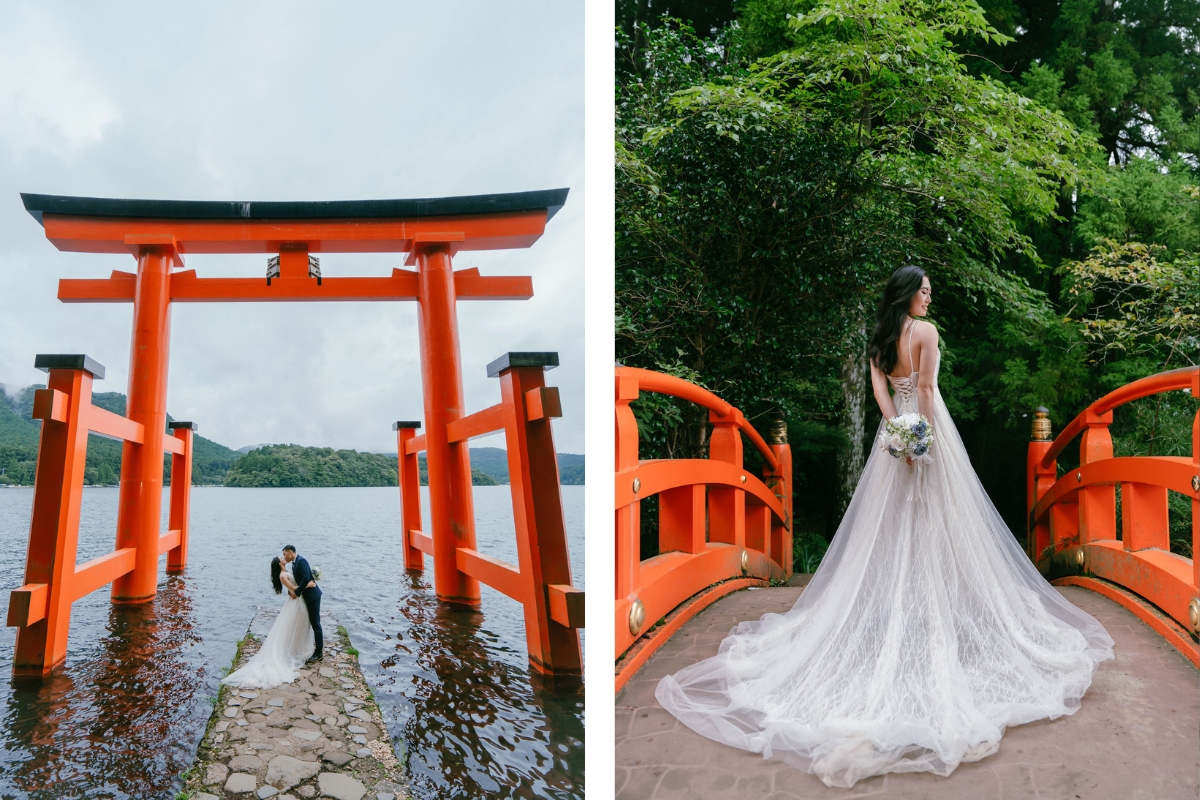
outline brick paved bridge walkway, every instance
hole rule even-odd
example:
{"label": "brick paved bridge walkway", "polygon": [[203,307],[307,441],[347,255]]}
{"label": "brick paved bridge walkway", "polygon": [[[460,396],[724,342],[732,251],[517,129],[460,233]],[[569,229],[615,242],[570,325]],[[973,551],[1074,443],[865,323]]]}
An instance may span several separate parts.
{"label": "brick paved bridge walkway", "polygon": [[616,728],[617,800],[676,798],[748,800],[806,798],[919,798],[926,800],[1022,800],[1027,797],[1054,800],[1195,800],[1200,794],[1200,674],[1177,650],[1121,606],[1091,591],[1073,587],[1057,587],[1073,603],[1097,618],[1115,639],[1115,659],[1102,664],[1076,715],[1009,728],[997,754],[978,762],[962,764],[948,779],[928,774],[891,774],[860,781],[851,790],[826,787],[819,779],[775,761],[713,742],[684,727],[658,705],[653,694],[659,678],[717,652],[718,645],[735,623],[791,608],[802,588],[788,587],[739,591],[721,599],[692,619],[650,660],[617,697]]}

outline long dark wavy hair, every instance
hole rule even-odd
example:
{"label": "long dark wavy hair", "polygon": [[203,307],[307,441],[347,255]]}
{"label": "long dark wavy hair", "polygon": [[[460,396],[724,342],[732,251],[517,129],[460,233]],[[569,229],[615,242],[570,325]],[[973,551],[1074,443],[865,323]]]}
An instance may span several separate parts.
{"label": "long dark wavy hair", "polygon": [[280,577],[282,570],[282,563],[280,557],[276,556],[271,561],[271,579],[274,590],[276,594],[282,594],[283,586]]}
{"label": "long dark wavy hair", "polygon": [[906,265],[897,269],[888,279],[877,313],[877,321],[867,351],[868,359],[886,374],[891,374],[896,368],[898,361],[897,344],[908,316],[912,298],[921,288],[926,272],[916,265]]}

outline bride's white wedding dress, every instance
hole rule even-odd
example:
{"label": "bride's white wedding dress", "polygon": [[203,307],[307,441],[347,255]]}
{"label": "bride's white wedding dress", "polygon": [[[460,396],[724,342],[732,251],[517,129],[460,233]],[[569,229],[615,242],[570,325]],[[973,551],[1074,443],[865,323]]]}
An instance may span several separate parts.
{"label": "bride's white wedding dress", "polygon": [[[830,786],[849,787],[862,778],[889,772],[927,771],[948,776],[961,762],[981,759],[996,751],[1006,726],[1075,713],[1100,661],[1111,658],[1113,640],[1094,618],[1073,606],[1045,581],[1017,543],[981,486],[936,385],[931,462],[911,467],[873,446],[855,493],[821,566],[790,611],[737,625],[720,646],[719,654],[662,679],[655,694],[661,705],[694,730],[711,739],[777,759],[814,774]],[[917,372],[906,378],[891,378],[898,414],[917,412]]]}
{"label": "bride's white wedding dress", "polygon": [[[304,600],[299,597],[289,597],[277,617],[259,651],[241,668],[224,678],[220,683],[242,688],[260,688],[267,689],[296,680],[299,670],[315,650],[315,639]],[[290,562],[286,569],[290,577],[292,568]]]}

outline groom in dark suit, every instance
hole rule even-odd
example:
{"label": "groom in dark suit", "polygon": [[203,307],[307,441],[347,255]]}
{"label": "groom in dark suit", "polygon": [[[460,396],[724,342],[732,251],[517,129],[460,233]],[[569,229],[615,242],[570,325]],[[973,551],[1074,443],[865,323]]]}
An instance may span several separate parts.
{"label": "groom in dark suit", "polygon": [[298,587],[297,594],[304,600],[315,639],[315,653],[306,661],[311,662],[321,661],[323,657],[323,633],[320,621],[320,604],[322,593],[312,575],[311,569],[306,559],[297,555],[295,547],[291,545],[283,547],[282,557],[285,562],[293,563],[293,577]]}

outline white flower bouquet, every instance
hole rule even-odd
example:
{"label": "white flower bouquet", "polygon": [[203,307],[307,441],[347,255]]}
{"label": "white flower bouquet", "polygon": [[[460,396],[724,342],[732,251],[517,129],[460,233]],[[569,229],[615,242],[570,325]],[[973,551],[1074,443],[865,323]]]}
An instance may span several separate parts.
{"label": "white flower bouquet", "polygon": [[888,419],[879,438],[880,447],[895,459],[903,459],[911,466],[914,461],[930,461],[929,449],[935,439],[929,421],[923,415],[916,413],[907,413]]}
{"label": "white flower bouquet", "polygon": [[319,582],[321,579],[322,571],[320,566],[314,566],[311,570],[312,575],[312,579]]}

